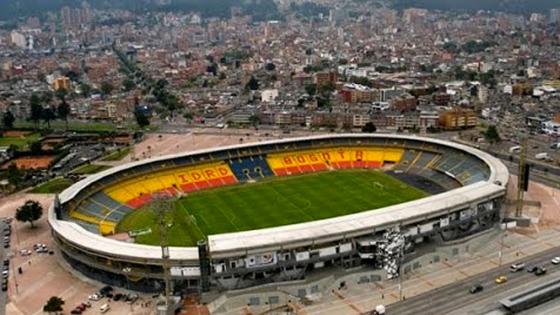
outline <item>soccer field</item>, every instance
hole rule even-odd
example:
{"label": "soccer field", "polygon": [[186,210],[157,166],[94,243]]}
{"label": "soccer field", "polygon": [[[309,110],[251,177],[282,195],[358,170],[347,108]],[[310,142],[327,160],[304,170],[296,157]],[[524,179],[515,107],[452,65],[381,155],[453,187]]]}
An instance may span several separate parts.
{"label": "soccer field", "polygon": [[[177,200],[166,216],[168,224],[168,240],[170,246],[193,246],[199,240],[208,235],[265,228],[311,221],[346,215],[406,202],[424,197],[428,194],[406,184],[380,171],[362,170],[345,170],[286,177],[273,177],[254,183],[248,183],[196,192]],[[136,237],[137,243],[159,245],[159,232],[153,211],[146,207],[132,212],[119,223],[117,230],[121,232],[147,228],[151,228],[152,233]]]}

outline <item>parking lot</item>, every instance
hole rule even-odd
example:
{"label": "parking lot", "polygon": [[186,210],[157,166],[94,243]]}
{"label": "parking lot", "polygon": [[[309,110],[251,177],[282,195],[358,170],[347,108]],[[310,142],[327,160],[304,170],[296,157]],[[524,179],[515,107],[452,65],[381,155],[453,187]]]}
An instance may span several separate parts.
{"label": "parking lot", "polygon": [[[43,314],[43,307],[48,299],[53,296],[61,297],[65,301],[63,313],[68,314],[78,306],[88,301],[91,303],[91,307],[85,309],[84,314],[99,314],[101,305],[108,304],[111,308],[104,314],[152,314],[153,304],[155,300],[151,295],[139,295],[139,299],[131,305],[121,298],[117,301],[112,300],[116,294],[127,294],[127,290],[120,288],[114,288],[113,298],[104,297],[97,301],[89,300],[89,296],[99,291],[105,285],[90,281],[63,264],[62,265],[55,248],[53,255],[49,254],[54,247],[44,212],[43,217],[35,223],[36,227],[32,229],[28,223],[22,223],[14,220],[12,224],[11,247],[6,249],[0,247],[1,254],[10,257],[10,266],[7,292],[0,292],[0,303],[7,308],[0,307],[0,314],[17,315]],[[18,194],[3,199],[0,203],[0,217],[14,217],[15,209],[29,199],[38,200],[46,210],[52,200],[52,196],[28,194]],[[49,250],[43,252],[44,246]]]}

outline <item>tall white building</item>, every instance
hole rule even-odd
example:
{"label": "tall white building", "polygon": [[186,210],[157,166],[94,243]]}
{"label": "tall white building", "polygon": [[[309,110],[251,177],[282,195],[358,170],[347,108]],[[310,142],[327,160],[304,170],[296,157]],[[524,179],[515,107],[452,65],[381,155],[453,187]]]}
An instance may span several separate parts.
{"label": "tall white building", "polygon": [[28,47],[28,43],[26,35],[17,31],[12,31],[11,34],[11,40],[12,44],[18,47],[23,49],[27,49]]}
{"label": "tall white building", "polygon": [[549,20],[551,24],[554,23],[560,23],[560,8],[555,8],[550,10],[550,20]]}

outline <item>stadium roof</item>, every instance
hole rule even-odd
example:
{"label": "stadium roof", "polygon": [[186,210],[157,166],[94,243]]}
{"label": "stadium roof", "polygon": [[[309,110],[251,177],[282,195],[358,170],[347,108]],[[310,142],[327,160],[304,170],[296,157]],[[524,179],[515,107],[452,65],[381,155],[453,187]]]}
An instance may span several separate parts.
{"label": "stadium roof", "polygon": [[[60,203],[66,203],[75,197],[82,189],[103,178],[135,166],[192,155],[228,149],[239,149],[259,145],[287,143],[301,141],[340,138],[391,138],[397,140],[407,140],[412,139],[455,148],[470,153],[484,161],[490,169],[490,178],[486,181],[476,183],[440,194],[401,204],[375,210],[334,218],[292,225],[250,231],[213,235],[208,237],[210,254],[214,257],[228,256],[234,253],[261,252],[279,247],[302,246],[306,243],[323,242],[343,236],[351,237],[357,232],[378,227],[394,225],[404,221],[422,216],[429,216],[448,209],[466,206],[474,199],[487,198],[503,194],[509,175],[506,167],[499,160],[484,152],[464,145],[443,140],[405,135],[381,134],[328,134],[306,137],[281,139],[194,151],[148,159],[121,165],[90,176],[67,189],[59,195]],[[161,249],[155,246],[132,244],[111,239],[87,231],[76,223],[56,219],[52,205],[49,211],[49,223],[57,233],[68,241],[110,256],[155,259],[161,259]],[[198,260],[198,252],[196,247],[170,247],[170,256],[171,260]]]}

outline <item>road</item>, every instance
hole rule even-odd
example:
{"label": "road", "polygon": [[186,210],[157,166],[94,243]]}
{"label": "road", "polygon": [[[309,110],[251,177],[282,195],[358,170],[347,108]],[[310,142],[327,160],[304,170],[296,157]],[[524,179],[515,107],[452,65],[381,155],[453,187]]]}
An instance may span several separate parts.
{"label": "road", "polygon": [[[0,315],[4,315],[6,312],[7,298],[7,291],[0,291]],[[0,266],[2,266],[4,259],[7,259],[9,249],[4,248],[3,243],[3,241],[0,245]],[[2,220],[0,220],[0,235],[4,236],[4,231],[7,227],[7,224]]]}
{"label": "road", "polygon": [[[499,299],[512,294],[513,290],[517,290],[535,283],[547,281],[552,277],[560,275],[560,266],[554,266],[549,261],[555,256],[560,255],[560,248],[553,248],[521,260],[528,265],[546,265],[548,271],[546,275],[539,277],[525,271],[514,273],[509,272],[509,265],[505,265],[443,287],[437,288],[425,293],[388,306],[387,314],[411,315],[424,314],[436,315],[441,314],[449,315],[456,311],[460,314],[483,314],[494,309],[499,309]],[[468,292],[469,288],[478,283],[483,284],[484,291],[473,295]],[[494,282],[498,275],[505,275],[509,278],[506,283],[499,285]],[[477,307],[476,312],[469,312],[468,309]]]}

